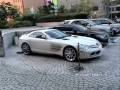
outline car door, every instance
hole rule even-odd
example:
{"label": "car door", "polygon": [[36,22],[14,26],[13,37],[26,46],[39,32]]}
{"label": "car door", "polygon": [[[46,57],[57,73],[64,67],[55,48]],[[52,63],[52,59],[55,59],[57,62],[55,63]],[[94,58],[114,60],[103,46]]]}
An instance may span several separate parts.
{"label": "car door", "polygon": [[87,36],[88,36],[88,34],[87,30],[85,30],[81,28],[73,28],[73,32],[76,33],[74,35]]}
{"label": "car door", "polygon": [[41,32],[35,32],[30,35],[31,39],[30,37],[30,43],[33,51],[43,53],[47,53],[50,47],[49,46],[49,42],[46,38],[46,35]]}

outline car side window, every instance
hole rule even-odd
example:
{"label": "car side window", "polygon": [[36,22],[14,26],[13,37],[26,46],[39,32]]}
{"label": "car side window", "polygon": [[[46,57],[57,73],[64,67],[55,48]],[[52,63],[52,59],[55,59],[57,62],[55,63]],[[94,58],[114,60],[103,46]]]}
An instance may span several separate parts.
{"label": "car side window", "polygon": [[44,34],[41,32],[35,32],[31,34],[30,37],[42,39],[45,39],[46,38],[45,34]]}
{"label": "car side window", "polygon": [[85,21],[81,21],[83,20],[80,21],[81,25],[85,26],[85,27],[89,25],[89,23]]}
{"label": "car side window", "polygon": [[76,21],[72,22],[72,24],[76,24],[81,25],[80,21]]}
{"label": "car side window", "polygon": [[106,20],[101,20],[101,24],[110,24],[112,23]]}

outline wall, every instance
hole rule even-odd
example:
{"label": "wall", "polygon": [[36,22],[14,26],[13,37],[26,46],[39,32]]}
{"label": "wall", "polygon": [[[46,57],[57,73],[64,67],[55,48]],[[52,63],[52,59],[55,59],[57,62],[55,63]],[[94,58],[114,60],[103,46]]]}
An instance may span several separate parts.
{"label": "wall", "polygon": [[35,10],[39,8],[39,7],[44,5],[44,3],[45,5],[44,0],[28,0],[30,1],[26,0],[23,0],[24,5],[24,9],[27,10],[31,10],[32,7],[34,10]]}
{"label": "wall", "polygon": [[80,0],[60,0],[60,5],[64,5],[66,9],[71,9],[71,6],[79,5],[80,4]]}
{"label": "wall", "polygon": [[23,14],[24,8],[23,4],[23,0],[0,0],[0,3],[5,2],[5,3],[9,2],[13,5],[17,7],[17,9],[21,12],[19,13]]}
{"label": "wall", "polygon": [[5,50],[14,44],[14,39],[15,33],[14,32],[10,32],[8,33],[4,33],[3,36],[4,46]]}
{"label": "wall", "polygon": [[[3,33],[2,37],[3,35],[4,46],[5,50],[9,48],[17,43],[18,43],[19,40],[18,39],[16,43],[15,41],[15,37],[17,34],[17,37],[20,37],[21,35],[29,33],[36,30],[41,30],[39,29],[34,29],[30,30],[29,31],[27,30],[22,31],[20,30],[21,31],[16,31]],[[41,27],[41,29],[42,29],[42,28]]]}

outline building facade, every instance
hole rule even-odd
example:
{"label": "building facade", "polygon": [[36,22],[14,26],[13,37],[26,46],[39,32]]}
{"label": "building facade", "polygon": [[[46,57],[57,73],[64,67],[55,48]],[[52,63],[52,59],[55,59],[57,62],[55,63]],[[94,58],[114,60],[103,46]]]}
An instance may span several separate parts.
{"label": "building facade", "polygon": [[[0,0],[0,2],[9,2],[15,6],[17,6],[17,7],[22,14],[23,14],[28,11],[30,12],[31,10],[34,14],[34,12],[37,8],[48,4],[46,3],[49,1],[58,2],[58,4],[59,6],[64,5],[66,9],[70,9],[78,5],[80,5],[81,1],[82,1],[84,0]],[[89,0],[90,3],[91,1],[92,6],[95,7],[95,10],[94,10],[90,13],[95,14],[98,16],[103,16],[108,15],[108,11],[110,14],[116,13],[119,13],[119,5],[115,6],[117,5],[111,5],[110,8],[110,13],[108,9],[106,9],[105,4],[102,2],[105,0]],[[111,0],[114,1],[116,0]],[[113,9],[114,7],[114,11]]]}
{"label": "building facade", "polygon": [[45,4],[44,0],[0,0],[0,3],[5,2],[5,3],[9,2],[13,5],[17,7],[17,9],[21,12],[19,13],[24,14],[27,10],[31,11],[32,9],[34,11],[39,7],[43,6]]}
{"label": "building facade", "polygon": [[24,8],[24,12],[26,12],[26,11],[34,13],[38,8],[44,6],[45,4],[45,0],[28,0],[30,1],[26,0],[23,0]]}
{"label": "building facade", "polygon": [[3,2],[7,3],[8,2],[17,7],[17,8],[20,12],[22,15],[24,11],[24,7],[23,0],[0,0],[0,3],[4,3]]}
{"label": "building facade", "polygon": [[109,12],[110,18],[114,18],[119,17],[120,19],[120,1],[116,0],[110,0]]}
{"label": "building facade", "polygon": [[[96,14],[98,16],[105,16],[106,15],[105,6],[103,0],[88,0],[91,5],[94,9],[95,6],[96,10],[94,10],[90,13],[92,14]],[[73,7],[81,4],[82,0],[60,0],[60,5],[64,5],[66,9],[71,9]],[[87,0],[86,0],[86,1],[87,1]]]}
{"label": "building facade", "polygon": [[59,2],[61,3],[59,4],[65,6],[66,9],[71,9],[73,6],[78,5],[80,4],[80,0],[60,0]]}

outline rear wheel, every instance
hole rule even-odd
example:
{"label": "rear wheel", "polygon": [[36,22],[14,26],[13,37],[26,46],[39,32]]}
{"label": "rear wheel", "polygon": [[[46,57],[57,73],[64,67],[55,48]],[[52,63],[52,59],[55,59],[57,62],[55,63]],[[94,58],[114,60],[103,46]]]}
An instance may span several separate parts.
{"label": "rear wheel", "polygon": [[21,47],[22,48],[22,52],[26,55],[32,54],[31,53],[31,49],[29,45],[30,44],[24,43],[23,43]]}
{"label": "rear wheel", "polygon": [[64,54],[64,58],[68,61],[72,62],[76,60],[77,58],[77,54],[76,50],[72,47],[69,46],[65,48],[63,54]]}
{"label": "rear wheel", "polygon": [[114,32],[113,30],[111,33],[111,36],[115,36],[116,34],[115,30]]}

